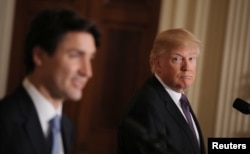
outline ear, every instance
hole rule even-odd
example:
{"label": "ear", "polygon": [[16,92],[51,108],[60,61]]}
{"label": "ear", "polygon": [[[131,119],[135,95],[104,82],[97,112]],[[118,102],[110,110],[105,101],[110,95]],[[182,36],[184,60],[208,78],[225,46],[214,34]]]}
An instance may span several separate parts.
{"label": "ear", "polygon": [[161,71],[161,63],[160,58],[161,57],[157,56],[153,58],[154,69],[156,73],[160,73]]}
{"label": "ear", "polygon": [[33,53],[32,57],[33,55],[33,60],[37,68],[38,67],[39,67],[43,65],[44,57],[46,53],[45,53],[43,49],[38,46],[35,46],[33,49]]}

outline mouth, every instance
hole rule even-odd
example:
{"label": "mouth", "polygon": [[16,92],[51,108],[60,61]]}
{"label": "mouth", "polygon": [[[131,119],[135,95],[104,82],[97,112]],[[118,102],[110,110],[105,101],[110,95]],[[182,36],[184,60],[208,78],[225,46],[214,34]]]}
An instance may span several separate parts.
{"label": "mouth", "polygon": [[80,90],[82,90],[85,86],[87,82],[87,78],[80,78],[78,77],[73,79],[73,83],[74,87]]}
{"label": "mouth", "polygon": [[180,79],[190,79],[188,80],[192,79],[192,76],[185,75],[180,77],[182,78]]}

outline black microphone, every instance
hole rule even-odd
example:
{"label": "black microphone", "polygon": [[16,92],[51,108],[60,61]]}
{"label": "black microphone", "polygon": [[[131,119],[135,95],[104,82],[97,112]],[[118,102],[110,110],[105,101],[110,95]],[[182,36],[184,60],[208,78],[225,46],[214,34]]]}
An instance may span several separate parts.
{"label": "black microphone", "polygon": [[243,100],[239,98],[235,99],[235,100],[233,104],[233,107],[244,114],[250,114],[250,104]]}

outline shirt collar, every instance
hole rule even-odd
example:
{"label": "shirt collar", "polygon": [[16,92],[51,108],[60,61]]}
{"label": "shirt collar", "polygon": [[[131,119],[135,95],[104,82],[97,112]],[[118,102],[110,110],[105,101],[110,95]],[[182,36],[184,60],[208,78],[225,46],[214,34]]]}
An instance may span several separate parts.
{"label": "shirt collar", "polygon": [[42,128],[45,134],[47,133],[47,127],[49,120],[51,120],[56,114],[60,116],[62,115],[62,102],[57,109],[54,108],[52,104],[52,103],[49,102],[38,90],[29,80],[27,77],[26,77],[23,82],[23,85],[24,87],[27,91],[32,100],[36,110],[38,114],[39,119],[42,126]]}
{"label": "shirt collar", "polygon": [[160,77],[156,74],[155,75],[155,76],[165,89],[169,94],[170,96],[177,105],[181,104],[180,103],[179,100],[180,102],[181,95],[182,93],[177,92],[173,90],[164,83]]}

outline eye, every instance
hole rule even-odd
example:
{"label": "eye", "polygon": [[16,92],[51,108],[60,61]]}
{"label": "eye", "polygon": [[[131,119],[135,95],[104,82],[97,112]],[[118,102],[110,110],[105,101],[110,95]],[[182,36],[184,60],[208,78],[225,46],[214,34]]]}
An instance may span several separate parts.
{"label": "eye", "polygon": [[70,57],[73,58],[81,57],[83,53],[78,51],[71,51],[69,54]]}
{"label": "eye", "polygon": [[181,56],[172,56],[171,59],[172,62],[175,63],[181,63],[183,59]]}
{"label": "eye", "polygon": [[190,57],[189,56],[189,61],[195,61],[196,59],[196,57],[194,56]]}

